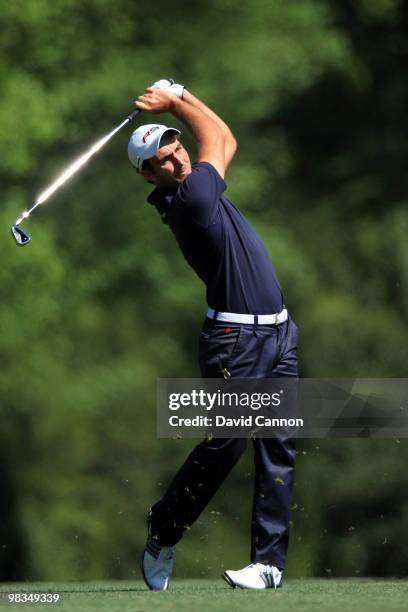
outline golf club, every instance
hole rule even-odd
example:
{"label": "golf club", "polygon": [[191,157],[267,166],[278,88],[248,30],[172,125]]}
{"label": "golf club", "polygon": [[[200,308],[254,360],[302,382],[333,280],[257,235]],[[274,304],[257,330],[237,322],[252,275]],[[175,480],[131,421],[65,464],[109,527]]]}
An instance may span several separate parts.
{"label": "golf club", "polygon": [[115,128],[108,134],[98,141],[85,153],[78,158],[64,171],[56,179],[45,191],[41,193],[34,205],[28,210],[22,213],[21,215],[11,227],[11,232],[14,239],[18,245],[23,246],[27,244],[31,240],[30,236],[23,231],[19,226],[23,221],[28,218],[35,209],[44,202],[60,187],[70,178],[99,150],[123,127],[132,121],[136,115],[142,111],[136,110],[131,113]]}

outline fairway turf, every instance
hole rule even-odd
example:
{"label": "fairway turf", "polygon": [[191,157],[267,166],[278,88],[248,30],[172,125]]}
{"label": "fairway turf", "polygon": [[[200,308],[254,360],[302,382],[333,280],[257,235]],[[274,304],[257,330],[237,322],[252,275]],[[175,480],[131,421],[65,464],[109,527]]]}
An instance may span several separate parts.
{"label": "fairway turf", "polygon": [[34,608],[37,612],[53,609],[65,612],[88,612],[96,610],[114,612],[144,612],[153,609],[157,612],[199,612],[203,610],[214,612],[244,612],[251,610],[262,612],[286,612],[290,610],[314,612],[318,609],[328,612],[347,612],[351,610],[362,612],[406,610],[408,606],[408,581],[404,580],[319,579],[293,580],[286,581],[284,588],[279,590],[253,591],[232,589],[221,580],[175,580],[167,592],[150,592],[141,581],[113,581],[78,583],[23,583],[1,584],[0,592],[15,591],[43,592],[49,590],[63,593],[63,607],[45,606],[7,606],[3,609],[23,609]]}

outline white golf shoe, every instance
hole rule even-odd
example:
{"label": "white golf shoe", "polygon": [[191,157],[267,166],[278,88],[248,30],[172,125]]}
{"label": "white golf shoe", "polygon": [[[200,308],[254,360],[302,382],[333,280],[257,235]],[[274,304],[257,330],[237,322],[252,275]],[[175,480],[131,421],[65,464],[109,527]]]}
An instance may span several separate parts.
{"label": "white golf shoe", "polygon": [[172,573],[175,555],[175,546],[165,547],[159,546],[155,540],[151,535],[150,525],[148,520],[148,536],[141,562],[141,569],[144,580],[147,586],[152,590],[162,591],[167,590]]}
{"label": "white golf shoe", "polygon": [[277,567],[260,563],[253,563],[238,571],[228,570],[224,572],[223,577],[231,587],[246,589],[264,589],[271,588],[276,589],[282,587],[283,573]]}

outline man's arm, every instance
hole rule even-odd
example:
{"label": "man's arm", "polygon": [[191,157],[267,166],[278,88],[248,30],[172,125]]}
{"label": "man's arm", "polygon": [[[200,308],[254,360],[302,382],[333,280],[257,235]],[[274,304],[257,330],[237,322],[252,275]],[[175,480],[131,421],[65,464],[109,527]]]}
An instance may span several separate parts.
{"label": "man's arm", "polygon": [[157,114],[165,112],[169,112],[182,121],[190,132],[197,143],[198,147],[198,161],[205,161],[213,165],[221,176],[224,177],[226,166],[225,148],[226,142],[225,133],[221,127],[210,115],[188,101],[191,96],[187,96],[188,100],[181,99],[177,98],[174,94],[165,90],[148,88],[145,94],[139,97],[135,102],[136,105],[140,110]]}
{"label": "man's arm", "polygon": [[226,123],[213,111],[195,96],[184,88],[182,99],[189,104],[199,109],[213,120],[220,127],[224,134],[225,140],[225,170],[227,169],[234,156],[237,149],[237,143],[235,137]]}

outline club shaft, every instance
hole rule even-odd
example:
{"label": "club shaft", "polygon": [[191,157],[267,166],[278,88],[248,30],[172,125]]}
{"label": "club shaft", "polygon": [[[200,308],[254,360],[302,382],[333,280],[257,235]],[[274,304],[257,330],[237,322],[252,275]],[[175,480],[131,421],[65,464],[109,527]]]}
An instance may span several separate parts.
{"label": "club shaft", "polygon": [[16,221],[15,225],[18,225],[26,218],[41,204],[46,200],[70,178],[97,152],[121,129],[127,124],[131,122],[141,111],[137,109],[131,113],[115,128],[108,134],[92,146],[87,152],[70,164],[54,182],[51,186],[41,193],[34,205],[20,217]]}

